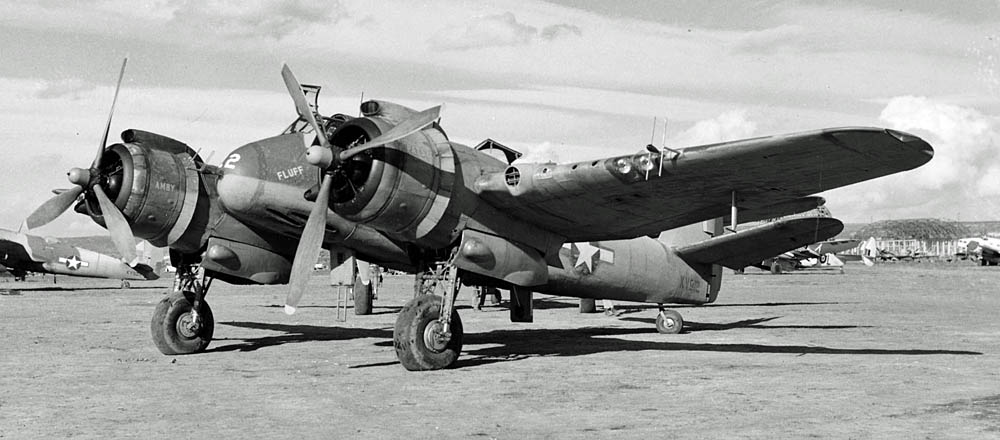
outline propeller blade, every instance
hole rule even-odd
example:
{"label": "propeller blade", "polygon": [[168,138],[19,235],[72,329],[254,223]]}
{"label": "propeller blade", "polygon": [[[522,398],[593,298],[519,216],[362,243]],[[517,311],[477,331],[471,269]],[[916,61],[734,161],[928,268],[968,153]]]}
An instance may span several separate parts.
{"label": "propeller blade", "polygon": [[318,258],[325,233],[327,213],[332,180],[330,173],[325,173],[317,197],[300,238],[291,270],[289,285],[289,291],[285,305],[285,313],[289,315],[294,314],[297,306],[307,286],[313,266]]}
{"label": "propeller blade", "polygon": [[134,266],[139,262],[135,250],[135,239],[128,223],[124,216],[107,196],[100,185],[94,185],[93,190],[99,203],[105,224],[116,247],[121,256],[122,261],[126,262],[130,266]]}
{"label": "propeller blade", "polygon": [[412,117],[398,124],[385,133],[378,137],[355,148],[351,148],[340,153],[339,156],[340,161],[345,161],[355,155],[368,150],[380,147],[408,136],[419,131],[439,118],[441,106],[436,106],[420,112],[416,114]]}
{"label": "propeller blade", "polygon": [[49,223],[57,218],[71,206],[83,192],[84,188],[80,186],[75,186],[69,189],[64,190],[57,195],[49,199],[36,209],[26,220],[26,225],[28,229],[33,229]]}
{"label": "propeller blade", "polygon": [[286,63],[282,69],[282,77],[287,89],[293,100],[298,114],[311,125],[318,137],[322,146],[329,149],[330,145],[325,133],[320,127],[316,120],[298,81]]}
{"label": "propeller blade", "polygon": [[116,103],[127,64],[127,57],[124,57],[117,83],[111,107],[107,121],[97,153],[92,165],[92,168],[96,169],[100,167],[101,162],[104,150],[106,146],[111,123]]}

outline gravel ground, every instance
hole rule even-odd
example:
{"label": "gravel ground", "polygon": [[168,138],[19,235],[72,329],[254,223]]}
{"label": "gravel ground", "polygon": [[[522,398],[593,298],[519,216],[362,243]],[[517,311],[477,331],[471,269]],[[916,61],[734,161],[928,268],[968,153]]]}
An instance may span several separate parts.
{"label": "gravel ground", "polygon": [[160,355],[149,339],[149,316],[170,280],[120,290],[116,281],[37,278],[22,283],[0,282],[0,372],[0,439],[66,438],[469,438],[1000,438],[1000,269],[957,263],[849,264],[845,272],[803,272],[774,276],[758,272],[726,276],[718,304],[680,308],[688,331],[678,335],[659,335],[654,329],[655,307],[632,305],[618,318],[578,313],[576,299],[537,296],[534,324],[511,324],[503,307],[472,311],[468,290],[458,299],[466,335],[463,355],[454,369],[419,373],[405,371],[396,361],[391,342],[395,314],[412,294],[409,277],[388,277],[372,315],[336,321],[335,297],[319,273],[311,281],[316,288],[293,318],[283,315],[284,286],[232,286],[216,281],[208,297],[216,317],[215,339],[206,354],[171,357]]}

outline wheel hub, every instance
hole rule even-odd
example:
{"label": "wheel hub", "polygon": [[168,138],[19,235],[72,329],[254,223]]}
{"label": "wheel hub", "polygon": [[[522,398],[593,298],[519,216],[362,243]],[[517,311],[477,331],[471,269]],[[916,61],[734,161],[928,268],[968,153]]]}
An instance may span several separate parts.
{"label": "wheel hub", "polygon": [[193,338],[197,337],[201,327],[200,319],[196,319],[191,313],[185,313],[177,320],[177,326],[178,334],[187,338]]}
{"label": "wheel hub", "polygon": [[425,327],[423,337],[425,346],[430,350],[437,353],[443,352],[446,348],[451,339],[451,332],[444,332],[443,324],[439,321],[436,320],[431,322]]}

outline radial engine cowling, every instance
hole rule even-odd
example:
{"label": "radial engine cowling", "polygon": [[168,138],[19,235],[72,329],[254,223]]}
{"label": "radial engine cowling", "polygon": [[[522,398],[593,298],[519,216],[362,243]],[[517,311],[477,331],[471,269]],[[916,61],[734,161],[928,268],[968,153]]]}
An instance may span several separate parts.
{"label": "radial engine cowling", "polygon": [[[445,247],[455,239],[455,227],[460,218],[452,201],[456,183],[456,162],[452,146],[444,134],[435,124],[389,145],[389,148],[377,148],[355,155],[334,172],[331,196],[331,209],[351,221],[367,224],[395,238],[433,248]],[[361,105],[364,117],[350,120],[331,135],[331,143],[342,148],[351,148],[373,139],[416,112],[403,106],[380,101],[368,101]]]}
{"label": "radial engine cowling", "polygon": [[[187,145],[167,137],[137,130],[128,130],[122,134],[123,143],[112,145],[106,149],[101,166],[104,179],[101,184],[110,198],[121,211],[130,225],[134,235],[147,240],[155,246],[169,246],[182,250],[195,250],[200,244],[200,239],[186,245],[181,239],[192,224],[199,199],[200,177],[196,167],[202,166],[201,159]],[[76,207],[77,211],[91,215],[96,223],[105,226],[97,202],[89,197]]]}

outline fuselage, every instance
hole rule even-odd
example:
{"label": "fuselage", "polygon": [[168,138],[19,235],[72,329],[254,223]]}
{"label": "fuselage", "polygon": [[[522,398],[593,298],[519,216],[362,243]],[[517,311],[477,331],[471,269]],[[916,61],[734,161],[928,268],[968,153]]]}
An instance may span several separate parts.
{"label": "fuselage", "polygon": [[87,277],[132,280],[144,280],[149,279],[114,257],[71,245],[54,238],[33,236],[0,229],[0,264],[19,272],[29,272],[48,273]]}

